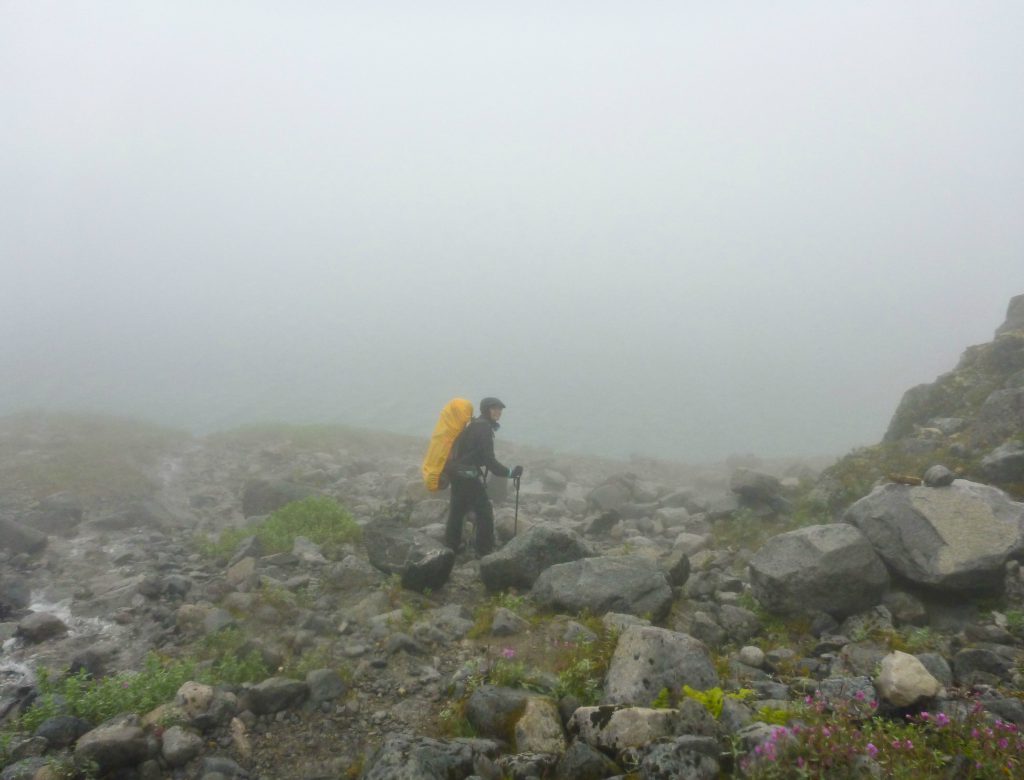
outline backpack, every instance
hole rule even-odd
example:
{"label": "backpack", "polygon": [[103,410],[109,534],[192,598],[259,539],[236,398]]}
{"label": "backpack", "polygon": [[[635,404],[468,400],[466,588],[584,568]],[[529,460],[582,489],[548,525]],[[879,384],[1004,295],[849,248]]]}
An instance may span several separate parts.
{"label": "backpack", "polygon": [[454,443],[472,418],[473,403],[463,398],[455,398],[446,404],[441,412],[430,441],[422,466],[422,473],[425,486],[432,493],[448,488],[449,480],[444,471]]}

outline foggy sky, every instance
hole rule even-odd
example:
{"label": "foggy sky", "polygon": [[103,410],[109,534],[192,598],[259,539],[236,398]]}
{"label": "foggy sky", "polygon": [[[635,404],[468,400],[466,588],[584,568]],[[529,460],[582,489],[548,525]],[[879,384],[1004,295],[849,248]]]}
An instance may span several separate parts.
{"label": "foggy sky", "polygon": [[991,339],[1011,296],[1024,291],[1024,9],[1020,2],[568,2],[552,3],[3,2],[0,8],[0,414],[34,407],[90,409],[142,417],[204,431],[256,420],[333,421],[429,435],[441,405],[453,396],[499,395],[508,404],[502,437],[561,449],[712,460],[733,452],[784,454],[838,453],[879,439],[904,390],[952,368],[964,347]]}

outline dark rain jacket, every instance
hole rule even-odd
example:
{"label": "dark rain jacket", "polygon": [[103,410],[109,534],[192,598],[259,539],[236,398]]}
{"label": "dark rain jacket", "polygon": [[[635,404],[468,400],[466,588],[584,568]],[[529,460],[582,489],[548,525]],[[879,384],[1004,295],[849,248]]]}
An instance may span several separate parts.
{"label": "dark rain jacket", "polygon": [[494,453],[494,436],[499,424],[482,416],[473,419],[459,436],[452,448],[452,453],[444,471],[451,477],[464,477],[482,475],[483,468],[500,477],[510,477],[510,469],[497,460]]}

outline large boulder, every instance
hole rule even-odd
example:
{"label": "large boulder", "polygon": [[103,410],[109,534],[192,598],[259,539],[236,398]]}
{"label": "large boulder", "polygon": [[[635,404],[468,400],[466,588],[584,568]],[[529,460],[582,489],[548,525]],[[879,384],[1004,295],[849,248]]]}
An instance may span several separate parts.
{"label": "large boulder", "polygon": [[422,592],[428,588],[435,590],[446,583],[454,564],[455,553],[435,539],[419,531],[402,525],[396,521],[382,520],[367,525],[362,533],[370,564],[386,574],[399,574],[403,588]]}
{"label": "large boulder", "polygon": [[588,505],[602,512],[615,511],[619,510],[633,499],[633,493],[630,480],[624,475],[610,478],[590,491],[586,497]]}
{"label": "large boulder", "polygon": [[512,587],[530,589],[542,572],[553,565],[574,561],[594,555],[593,551],[579,535],[569,529],[551,525],[537,525],[514,538],[499,550],[480,559],[480,576],[485,586],[492,590],[500,590]]}
{"label": "large boulder", "polygon": [[859,529],[894,573],[914,583],[944,591],[998,590],[1002,585],[1004,566],[1007,560],[1024,552],[1024,504],[1013,502],[1004,492],[992,487],[957,479],[946,488],[912,487],[895,484],[884,485],[851,506],[842,519]]}
{"label": "large boulder", "polygon": [[555,610],[575,613],[587,610],[595,614],[618,612],[648,617],[652,620],[659,620],[667,615],[673,600],[673,593],[665,574],[654,560],[641,556],[604,556],[555,565],[545,570],[536,581],[531,592],[533,598],[539,605]]}
{"label": "large boulder", "polygon": [[45,497],[27,519],[27,523],[33,527],[48,534],[71,535],[83,519],[83,507],[79,498],[69,491],[62,491]]}
{"label": "large boulder", "polygon": [[822,611],[841,618],[878,604],[890,580],[885,567],[866,537],[854,528],[841,524],[809,526],[770,538],[750,561],[749,568],[754,596],[770,611],[788,614]]}
{"label": "large boulder", "polygon": [[83,767],[91,765],[95,766],[100,773],[107,773],[120,768],[134,766],[150,756],[150,743],[143,729],[138,726],[125,723],[103,724],[79,738],[74,749],[74,759],[76,764]]}
{"label": "large boulder", "polygon": [[686,684],[700,691],[717,686],[720,682],[705,645],[690,635],[651,626],[629,626],[620,636],[606,675],[604,701],[609,703],[648,706],[656,699],[663,688],[678,692]]}

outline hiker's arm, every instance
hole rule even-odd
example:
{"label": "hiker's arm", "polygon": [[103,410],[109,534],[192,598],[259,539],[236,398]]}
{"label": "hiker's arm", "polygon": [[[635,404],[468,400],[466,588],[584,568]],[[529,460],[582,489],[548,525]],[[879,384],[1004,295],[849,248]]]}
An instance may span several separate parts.
{"label": "hiker's arm", "polygon": [[510,476],[511,470],[499,462],[496,458],[494,452],[493,436],[488,436],[484,438],[483,447],[483,462],[490,472],[496,476],[508,478]]}

